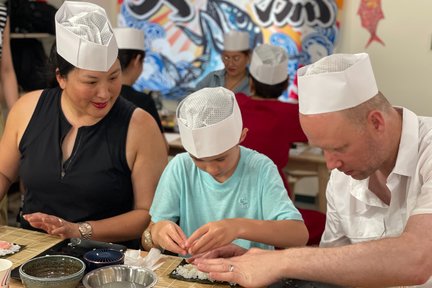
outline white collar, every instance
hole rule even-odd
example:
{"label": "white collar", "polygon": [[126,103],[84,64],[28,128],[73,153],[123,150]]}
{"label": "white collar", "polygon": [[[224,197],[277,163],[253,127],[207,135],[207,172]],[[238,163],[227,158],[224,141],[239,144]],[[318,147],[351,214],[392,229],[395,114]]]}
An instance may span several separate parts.
{"label": "white collar", "polygon": [[398,109],[402,109],[402,126],[401,137],[396,163],[391,173],[397,174],[410,177],[415,173],[415,169],[417,164],[418,157],[419,137],[419,127],[418,118],[416,114],[409,110],[405,108],[401,107],[395,107]]}

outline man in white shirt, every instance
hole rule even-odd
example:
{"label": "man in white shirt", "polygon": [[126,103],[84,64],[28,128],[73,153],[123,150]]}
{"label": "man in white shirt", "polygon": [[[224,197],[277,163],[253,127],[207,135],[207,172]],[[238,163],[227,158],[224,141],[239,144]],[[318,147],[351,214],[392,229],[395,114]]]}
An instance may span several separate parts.
{"label": "man in white shirt", "polygon": [[[393,107],[378,90],[368,54],[333,54],[298,70],[300,117],[302,127],[311,145],[322,148],[328,167],[332,172],[327,191],[327,222],[320,248],[295,248],[281,251],[269,252],[253,249],[241,256],[227,259],[194,260],[200,270],[211,272],[209,276],[215,279],[236,282],[248,287],[258,287],[270,284],[282,278],[293,278],[332,283],[344,286],[371,287],[419,285],[418,287],[432,287],[432,256],[432,177],[432,118],[419,117],[407,109]],[[242,254],[239,250],[231,248],[214,252],[212,256],[228,257]]]}

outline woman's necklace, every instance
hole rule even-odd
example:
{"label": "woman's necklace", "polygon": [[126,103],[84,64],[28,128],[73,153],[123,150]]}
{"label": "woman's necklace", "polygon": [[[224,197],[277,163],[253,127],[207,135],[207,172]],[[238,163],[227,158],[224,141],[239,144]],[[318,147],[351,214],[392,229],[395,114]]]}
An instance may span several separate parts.
{"label": "woman's necklace", "polygon": [[227,85],[228,83],[228,81],[225,82],[225,88],[230,89],[228,90],[234,91],[234,89],[246,76],[246,74],[245,74],[237,80],[232,84],[231,85]]}

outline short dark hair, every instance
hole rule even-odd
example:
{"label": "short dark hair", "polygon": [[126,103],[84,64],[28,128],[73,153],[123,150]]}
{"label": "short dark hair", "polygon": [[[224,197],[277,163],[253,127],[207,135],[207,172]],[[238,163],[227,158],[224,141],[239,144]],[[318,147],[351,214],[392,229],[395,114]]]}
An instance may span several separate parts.
{"label": "short dark hair", "polygon": [[271,99],[275,99],[282,95],[283,92],[287,89],[288,85],[288,76],[287,79],[279,83],[275,84],[266,84],[256,80],[251,74],[250,77],[252,80],[254,86],[255,94],[260,97],[262,98]]}
{"label": "short dark hair", "polygon": [[119,49],[118,58],[120,61],[122,71],[123,70],[128,67],[128,66],[133,59],[135,59],[139,54],[144,60],[145,55],[145,51],[141,50],[131,49]]}
{"label": "short dark hair", "polygon": [[69,72],[76,68],[75,66],[70,63],[57,53],[56,45],[55,41],[51,48],[50,55],[48,63],[49,66],[48,85],[49,88],[58,87],[59,85],[57,81],[56,74],[57,68],[60,75],[60,76],[65,78]]}

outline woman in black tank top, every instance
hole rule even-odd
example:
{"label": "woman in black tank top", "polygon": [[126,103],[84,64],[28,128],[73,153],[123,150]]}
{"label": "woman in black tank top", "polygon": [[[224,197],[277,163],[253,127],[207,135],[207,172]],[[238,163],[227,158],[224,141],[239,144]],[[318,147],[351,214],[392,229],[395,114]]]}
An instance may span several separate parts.
{"label": "woman in black tank top", "polygon": [[[128,242],[132,248],[139,248],[129,241],[139,239],[150,220],[149,210],[159,178],[167,162],[166,147],[158,126],[152,116],[119,97],[121,86],[121,68],[117,56],[117,48],[108,19],[101,28],[95,26],[76,32],[81,28],[70,19],[65,19],[73,10],[77,15],[82,7],[87,13],[80,17],[87,18],[106,16],[102,8],[94,4],[66,1],[56,14],[57,34],[57,47],[53,48],[51,57],[57,87],[29,93],[21,98],[10,113],[4,136],[0,144],[0,199],[11,184],[19,175],[26,189],[23,205],[22,228],[39,229],[64,238],[79,237],[111,242]],[[83,38],[82,33],[100,33]],[[84,20],[90,27],[94,22]],[[80,42],[75,48],[69,45]]]}

